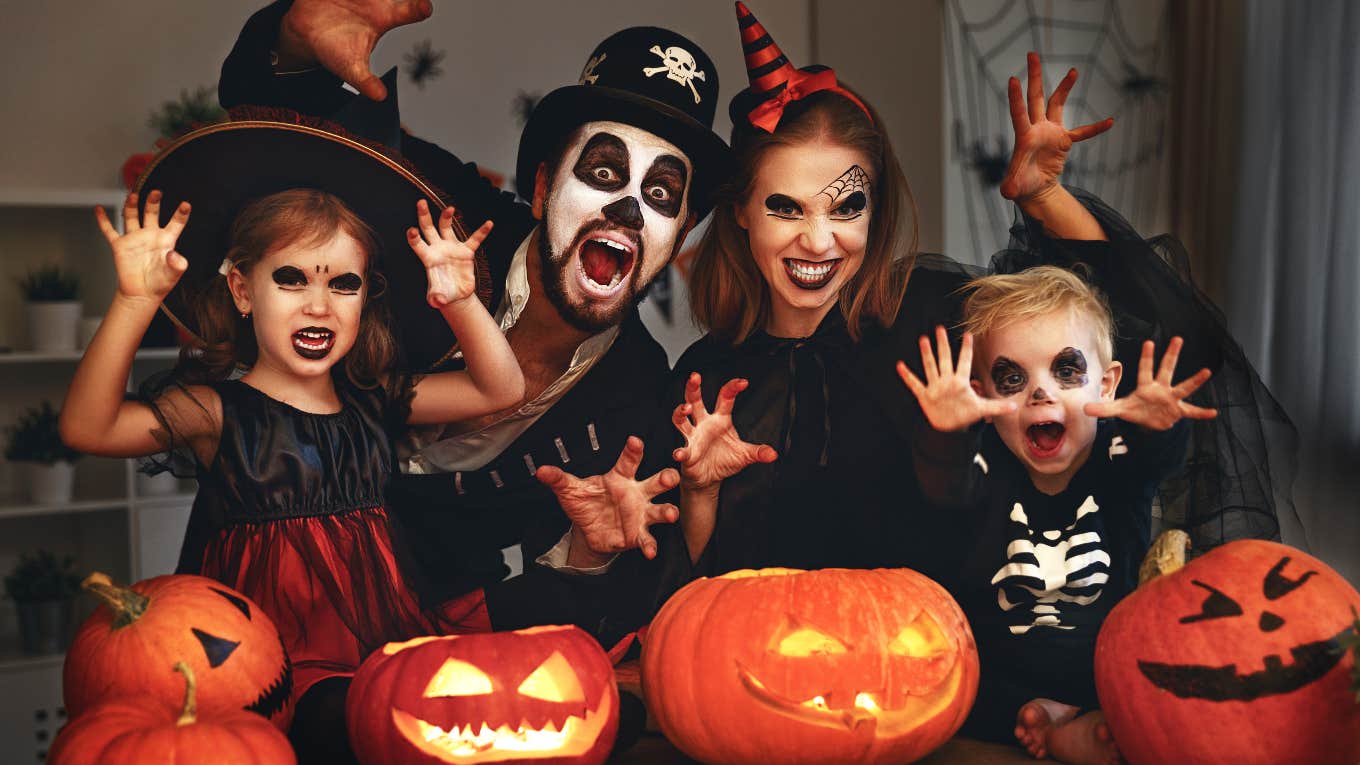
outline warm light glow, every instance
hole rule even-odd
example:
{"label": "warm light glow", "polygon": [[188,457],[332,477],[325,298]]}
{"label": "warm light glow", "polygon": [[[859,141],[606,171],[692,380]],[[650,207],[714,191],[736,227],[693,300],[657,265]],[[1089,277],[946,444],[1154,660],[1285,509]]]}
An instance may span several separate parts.
{"label": "warm light glow", "polygon": [[854,703],[855,706],[872,712],[881,709],[874,700],[871,694],[865,692],[861,692],[856,695]]}
{"label": "warm light glow", "polygon": [[410,648],[413,648],[428,642],[454,639],[459,636],[424,636],[401,642],[391,642],[384,645],[382,649],[382,654],[390,656]]}
{"label": "warm light glow", "polygon": [[594,746],[611,714],[613,707],[610,695],[604,694],[597,709],[587,711],[584,717],[569,715],[559,727],[550,721],[541,728],[534,728],[525,721],[513,728],[507,724],[494,729],[485,723],[455,726],[446,730],[399,709],[392,709],[392,720],[403,737],[423,752],[443,762],[464,764],[500,762],[512,756],[515,761],[534,759],[549,759],[580,756]]}
{"label": "warm light glow", "polygon": [[517,689],[520,694],[534,698],[556,702],[585,702],[584,692],[576,675],[566,658],[559,652],[555,652],[529,675]]}
{"label": "warm light glow", "polygon": [[777,650],[780,655],[796,657],[805,657],[817,655],[828,655],[845,653],[847,649],[843,643],[835,638],[811,627],[801,627],[780,640]]}
{"label": "warm light glow", "polygon": [[927,657],[948,651],[953,647],[931,617],[922,611],[913,622],[901,630],[895,638],[889,643],[888,648],[891,652],[901,655],[916,657]]}
{"label": "warm light glow", "polygon": [[424,693],[424,698],[454,697],[491,694],[493,690],[492,680],[477,667],[469,663],[449,657],[444,663],[430,681]]}
{"label": "warm light glow", "polygon": [[828,707],[823,696],[818,695],[803,703],[805,705],[820,709],[827,709]]}

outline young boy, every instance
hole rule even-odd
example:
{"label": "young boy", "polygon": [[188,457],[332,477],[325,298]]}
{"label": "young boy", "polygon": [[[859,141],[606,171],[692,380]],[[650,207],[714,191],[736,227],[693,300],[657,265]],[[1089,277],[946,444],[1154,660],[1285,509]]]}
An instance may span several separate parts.
{"label": "young boy", "polygon": [[[1102,298],[1071,271],[1049,266],[973,280],[963,310],[965,331],[956,368],[943,327],[937,328],[938,360],[927,338],[921,337],[924,383],[899,362],[898,370],[936,432],[959,431],[986,419],[977,452],[958,455],[953,465],[927,442],[918,446],[924,458],[922,484],[939,504],[964,505],[962,539],[968,540],[957,580],[950,583],[974,630],[982,665],[980,695],[962,733],[995,741],[1017,737],[1035,757],[1050,756],[1067,763],[1116,763],[1119,754],[1098,710],[1093,677],[1094,644],[1101,623],[1115,603],[1136,586],[1138,565],[1150,542],[1151,507],[1159,482],[1183,461],[1188,430],[1181,418],[1208,419],[1217,413],[1183,401],[1211,376],[1207,369],[1173,387],[1172,378],[1182,340],[1173,337],[1154,376],[1152,341],[1144,342],[1136,389],[1124,399],[1114,398],[1123,368],[1112,357],[1112,318]],[[975,335],[979,365],[970,380]]]}

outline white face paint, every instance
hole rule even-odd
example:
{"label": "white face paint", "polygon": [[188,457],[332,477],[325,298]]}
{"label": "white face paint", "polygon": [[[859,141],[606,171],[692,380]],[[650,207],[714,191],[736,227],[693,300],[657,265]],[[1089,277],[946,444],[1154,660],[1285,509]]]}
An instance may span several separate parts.
{"label": "white face paint", "polygon": [[545,289],[563,317],[578,327],[596,331],[618,323],[675,253],[689,214],[687,195],[693,171],[689,158],[670,142],[639,128],[615,122],[591,122],[580,127],[563,153],[544,200],[545,235],[539,239]]}

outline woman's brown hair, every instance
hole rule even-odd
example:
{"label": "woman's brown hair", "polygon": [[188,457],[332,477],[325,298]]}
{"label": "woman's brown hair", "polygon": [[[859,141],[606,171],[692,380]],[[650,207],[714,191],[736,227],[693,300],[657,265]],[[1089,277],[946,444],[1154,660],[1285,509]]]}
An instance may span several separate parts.
{"label": "woman's brown hair", "polygon": [[[357,387],[373,388],[386,378],[396,359],[397,345],[389,327],[384,281],[377,263],[381,251],[373,230],[336,196],[316,189],[293,189],[265,196],[248,204],[233,222],[230,246],[225,258],[244,275],[267,254],[294,244],[314,246],[326,243],[340,231],[352,237],[366,256],[365,283],[368,287],[355,344],[344,359],[345,376]],[[199,333],[204,344],[200,349],[186,348],[177,367],[177,376],[185,383],[202,383],[225,379],[238,367],[251,367],[258,357],[258,347],[250,319],[240,316],[229,292],[225,276],[215,277],[195,302]]]}
{"label": "woman's brown hair", "polygon": [[[712,220],[699,245],[688,279],[691,308],[696,322],[716,336],[736,344],[767,323],[771,311],[769,289],[754,261],[747,232],[736,221],[736,209],[748,199],[765,154],[773,147],[797,145],[823,141],[863,152],[871,161],[875,186],[864,264],[837,297],[851,337],[858,340],[865,322],[872,321],[887,327],[896,319],[918,245],[917,215],[914,199],[879,117],[865,101],[868,114],[844,95],[824,90],[788,105],[773,135],[743,122],[734,126],[732,140],[736,166],[733,176],[717,190]],[[910,239],[898,233],[904,214],[909,217]]]}

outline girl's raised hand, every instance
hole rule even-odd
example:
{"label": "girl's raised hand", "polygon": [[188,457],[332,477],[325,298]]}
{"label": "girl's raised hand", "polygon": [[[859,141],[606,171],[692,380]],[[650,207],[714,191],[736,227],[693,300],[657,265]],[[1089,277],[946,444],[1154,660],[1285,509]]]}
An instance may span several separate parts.
{"label": "girl's raised hand", "polygon": [[681,485],[687,489],[706,489],[756,463],[770,463],[778,457],[774,447],[744,442],[732,421],[732,412],[737,395],[749,385],[745,379],[731,379],[720,389],[714,410],[709,413],[702,398],[701,379],[699,373],[692,373],[685,387],[685,400],[673,410],[672,423],[686,439],[686,446],[674,450],[672,457],[681,464]]}
{"label": "girl's raised hand", "polygon": [[1037,53],[1031,52],[1027,55],[1028,73],[1028,93],[1022,97],[1019,78],[1011,77],[1008,83],[1009,102],[1015,136],[1014,148],[1010,164],[1000,189],[1005,198],[1019,202],[1044,194],[1059,184],[1068,153],[1074,143],[1088,139],[1107,131],[1114,123],[1113,117],[1069,130],[1063,126],[1063,107],[1077,78],[1077,69],[1070,69],[1045,106],[1041,63]]}
{"label": "girl's raised hand", "polygon": [[407,234],[410,245],[427,269],[428,286],[427,300],[432,307],[440,309],[471,296],[475,291],[475,253],[493,228],[493,222],[488,220],[465,240],[459,240],[453,229],[454,210],[451,206],[444,209],[436,227],[425,199],[417,202],[418,228],[409,228]]}
{"label": "girl's raised hand", "polygon": [[1176,385],[1172,385],[1174,371],[1183,342],[1181,337],[1172,337],[1155,377],[1152,370],[1154,358],[1154,343],[1150,339],[1144,342],[1140,358],[1136,389],[1125,398],[1086,404],[1083,411],[1088,415],[1098,417],[1115,417],[1150,430],[1167,430],[1182,418],[1195,419],[1211,419],[1216,417],[1218,411],[1187,403],[1185,399],[1211,378],[1211,371],[1205,368]]}
{"label": "girl's raised hand", "polygon": [[928,337],[922,335],[919,340],[925,380],[924,384],[901,360],[897,364],[897,371],[905,385],[916,397],[923,412],[934,429],[940,432],[953,432],[966,429],[986,417],[1002,415],[1015,410],[1017,405],[1011,401],[984,398],[978,395],[969,381],[973,352],[972,333],[964,333],[957,367],[954,366],[947,333],[943,326],[936,326],[936,342],[939,348],[938,360]]}
{"label": "girl's raised hand", "polygon": [[138,196],[132,192],[126,197],[123,209],[125,232],[120,235],[112,225],[102,207],[96,207],[95,214],[98,226],[111,245],[118,279],[118,294],[124,297],[162,301],[187,269],[187,260],[175,250],[176,241],[190,218],[190,204],[186,201],[178,205],[166,227],[159,226],[161,191],[153,190],[148,194],[143,216],[138,220]]}

